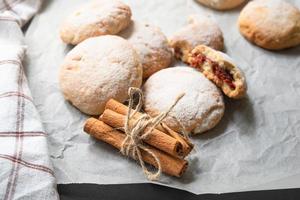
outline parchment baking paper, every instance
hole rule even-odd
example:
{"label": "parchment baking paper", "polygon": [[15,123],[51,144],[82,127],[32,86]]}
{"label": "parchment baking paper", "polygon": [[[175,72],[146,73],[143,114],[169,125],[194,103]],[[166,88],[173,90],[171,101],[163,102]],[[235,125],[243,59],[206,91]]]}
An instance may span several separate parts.
{"label": "parchment baking paper", "polygon": [[[249,43],[238,33],[237,20],[241,8],[225,12],[214,11],[203,7],[193,0],[126,0],[132,9],[135,20],[148,22],[159,26],[168,37],[186,23],[186,19],[189,14],[210,14],[218,23],[224,32],[226,48],[226,52],[236,60],[245,73],[249,87],[248,97],[242,100],[230,100],[226,98],[226,112],[224,118],[218,126],[204,135],[192,137],[193,141],[196,145],[196,149],[190,158],[190,167],[184,176],[180,179],[163,176],[159,184],[163,184],[197,193],[215,193],[239,191],[262,184],[300,173],[300,47],[277,52],[272,52],[261,49]],[[59,26],[63,18],[86,0],[47,1],[39,15],[34,18],[26,33],[26,41],[28,48],[26,63],[26,71],[35,102],[46,130],[49,135],[48,141],[52,159],[58,183],[90,183],[107,184],[138,183],[147,182],[140,167],[133,161],[122,156],[113,148],[90,137],[82,131],[84,121],[87,117],[65,101],[59,89],[58,82],[58,71],[65,55],[72,47],[64,45],[59,37]],[[300,1],[296,0],[290,2],[300,7]]]}

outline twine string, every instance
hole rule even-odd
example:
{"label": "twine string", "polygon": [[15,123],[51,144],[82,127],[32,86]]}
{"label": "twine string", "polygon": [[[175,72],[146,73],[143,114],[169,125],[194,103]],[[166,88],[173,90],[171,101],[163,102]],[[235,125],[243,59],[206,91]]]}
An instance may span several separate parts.
{"label": "twine string", "polygon": [[[121,153],[127,156],[131,156],[132,157],[139,162],[141,166],[144,173],[149,180],[158,180],[160,176],[162,171],[161,164],[159,159],[142,141],[147,138],[147,137],[169,114],[172,110],[177,104],[184,95],[184,94],[179,95],[175,100],[175,101],[169,108],[166,112],[162,112],[157,116],[153,118],[146,114],[142,114],[136,121],[136,122],[131,125],[129,120],[133,119],[136,114],[141,111],[143,104],[143,93],[139,88],[135,88],[131,87],[128,92],[129,96],[129,102],[128,109],[125,122],[124,129],[126,136],[122,143],[121,148]],[[142,154],[141,150],[148,154],[154,159],[155,163],[154,166],[158,168],[155,172],[151,171],[146,167],[145,163],[142,158]],[[138,96],[138,102],[135,109],[133,109],[134,103],[134,96],[136,93]]]}

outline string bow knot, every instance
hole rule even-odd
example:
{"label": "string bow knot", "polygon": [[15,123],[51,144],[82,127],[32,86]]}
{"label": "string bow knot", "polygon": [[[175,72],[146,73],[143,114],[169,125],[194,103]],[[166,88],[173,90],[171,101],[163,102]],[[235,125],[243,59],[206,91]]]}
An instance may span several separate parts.
{"label": "string bow knot", "polygon": [[[128,109],[125,122],[124,129],[126,136],[121,146],[121,153],[127,156],[131,156],[132,157],[139,162],[145,174],[149,180],[158,180],[160,176],[162,171],[160,161],[156,155],[142,142],[168,115],[171,111],[177,104],[184,94],[179,95],[174,102],[166,112],[162,112],[157,116],[153,118],[146,114],[142,114],[135,122],[134,124],[130,125],[130,120],[134,118],[137,113],[141,111],[143,104],[143,95],[142,91],[138,88],[131,87],[128,92],[129,96],[129,102]],[[146,167],[144,162],[142,158],[142,151],[148,153],[155,161],[157,169],[155,172],[151,171]],[[133,109],[134,99],[134,94],[138,94],[138,101],[137,105],[135,109]]]}

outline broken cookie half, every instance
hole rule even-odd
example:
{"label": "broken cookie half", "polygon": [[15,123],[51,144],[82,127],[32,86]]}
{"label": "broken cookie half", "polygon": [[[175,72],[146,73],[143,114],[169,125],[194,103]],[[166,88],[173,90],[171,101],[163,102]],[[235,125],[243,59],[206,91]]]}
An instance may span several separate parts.
{"label": "broken cookie half", "polygon": [[247,89],[246,81],[242,71],[236,66],[230,57],[223,53],[215,50],[207,46],[203,45],[199,45],[192,50],[188,57],[188,64],[197,69],[204,74],[207,78],[213,82],[219,87],[221,88],[225,95],[231,98],[241,98],[245,96]]}

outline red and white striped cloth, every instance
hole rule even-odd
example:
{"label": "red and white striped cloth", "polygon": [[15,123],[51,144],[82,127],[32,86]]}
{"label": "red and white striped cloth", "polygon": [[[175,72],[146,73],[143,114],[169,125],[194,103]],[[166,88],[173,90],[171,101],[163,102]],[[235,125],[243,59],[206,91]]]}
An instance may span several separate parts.
{"label": "red and white striped cloth", "polygon": [[26,48],[26,44],[23,43],[23,36],[21,28],[38,10],[41,4],[40,0],[0,0],[0,200],[6,200],[19,199],[30,200],[54,200],[59,198],[57,194],[54,173],[51,165],[47,147],[47,135],[44,131],[30,93],[26,80],[22,63]]}

